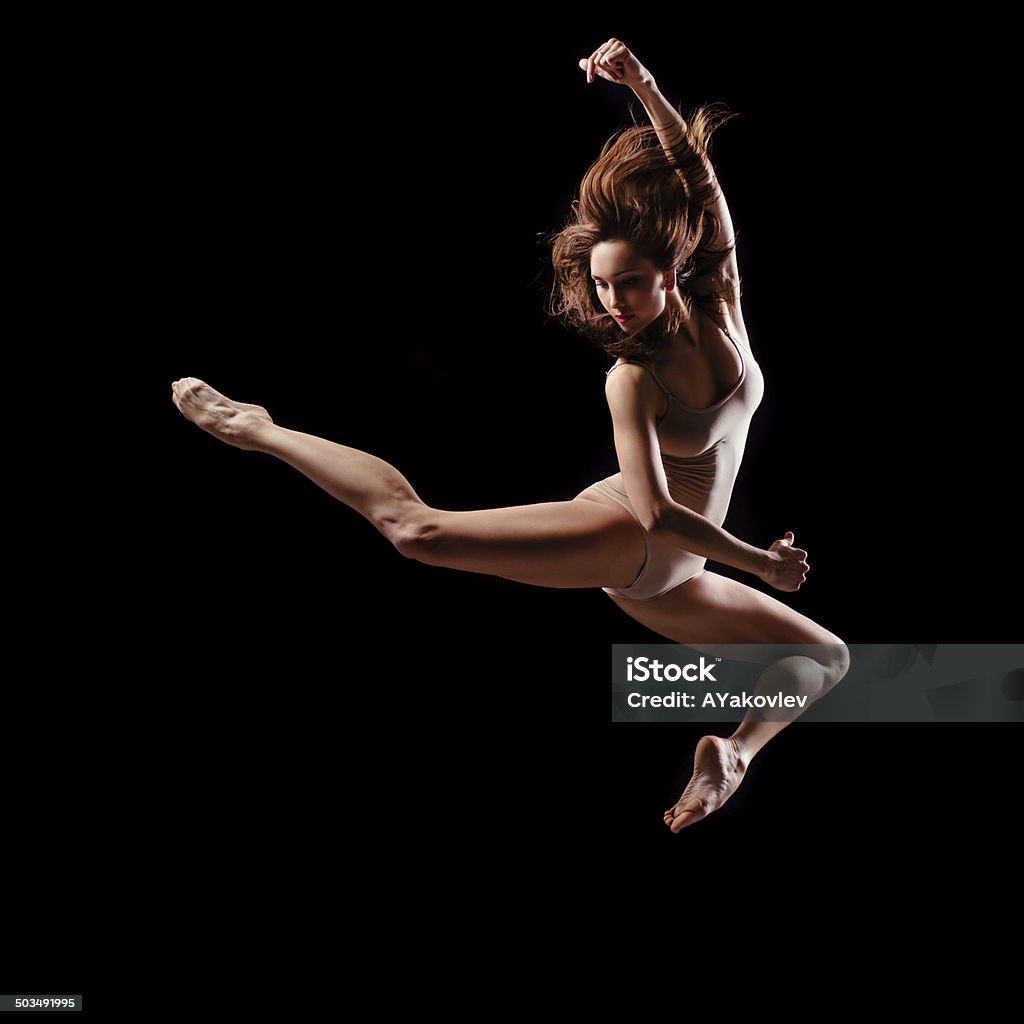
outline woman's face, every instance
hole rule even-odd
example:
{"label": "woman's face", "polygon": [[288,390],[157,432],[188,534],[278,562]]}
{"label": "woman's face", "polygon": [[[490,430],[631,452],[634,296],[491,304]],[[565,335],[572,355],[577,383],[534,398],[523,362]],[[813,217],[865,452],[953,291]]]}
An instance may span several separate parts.
{"label": "woman's face", "polygon": [[611,240],[598,243],[591,251],[590,267],[598,297],[623,332],[633,334],[645,328],[665,312],[667,293],[675,287],[674,277],[661,272],[647,259],[637,257],[631,244],[624,240]]}

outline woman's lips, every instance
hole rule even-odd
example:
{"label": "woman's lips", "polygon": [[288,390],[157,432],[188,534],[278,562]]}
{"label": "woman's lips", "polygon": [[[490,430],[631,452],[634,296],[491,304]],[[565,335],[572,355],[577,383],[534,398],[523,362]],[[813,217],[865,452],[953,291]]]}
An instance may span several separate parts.
{"label": "woman's lips", "polygon": [[630,315],[621,316],[617,315],[615,317],[620,323],[624,323],[634,318],[635,315],[630,314]]}

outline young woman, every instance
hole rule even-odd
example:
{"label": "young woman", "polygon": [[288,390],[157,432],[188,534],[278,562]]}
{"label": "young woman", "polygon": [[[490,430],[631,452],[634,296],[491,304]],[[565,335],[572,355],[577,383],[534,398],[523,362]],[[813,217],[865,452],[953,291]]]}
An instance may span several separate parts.
{"label": "young woman", "polygon": [[[579,63],[591,83],[596,76],[634,90],[653,125],[633,126],[612,136],[584,178],[571,222],[552,237],[555,287],[551,310],[618,359],[607,374],[606,391],[621,472],[589,487],[571,500],[466,512],[429,508],[395,467],[369,453],[276,425],[263,407],[232,401],[199,379],[183,378],[172,385],[173,402],[186,418],[230,445],[275,455],[371,522],[402,554],[417,561],[549,587],[601,587],[622,611],[667,639],[712,654],[766,663],[757,689],[820,698],[850,667],[847,649],[841,638],[761,591],[704,569],[707,558],[748,571],[780,591],[798,591],[808,572],[807,551],[795,547],[792,532],[763,550],[722,530],[751,419],[764,394],[764,380],[749,343],[740,308],[740,283],[731,217],[706,152],[719,113],[714,105],[700,108],[688,124],[661,94],[652,76],[621,41],[612,38]],[[696,747],[692,779],[663,820],[675,833],[721,807],[739,785],[753,756],[789,722],[749,716],[730,737],[704,736]]]}

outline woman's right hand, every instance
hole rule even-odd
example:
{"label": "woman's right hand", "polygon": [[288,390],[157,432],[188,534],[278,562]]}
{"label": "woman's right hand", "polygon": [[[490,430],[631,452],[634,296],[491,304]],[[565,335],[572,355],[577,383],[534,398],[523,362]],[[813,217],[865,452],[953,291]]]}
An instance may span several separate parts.
{"label": "woman's right hand", "polygon": [[797,591],[805,579],[810,564],[806,561],[807,554],[805,550],[793,547],[794,534],[788,530],[785,537],[774,542],[766,553],[769,558],[765,567],[759,574],[760,578],[776,589],[789,592]]}

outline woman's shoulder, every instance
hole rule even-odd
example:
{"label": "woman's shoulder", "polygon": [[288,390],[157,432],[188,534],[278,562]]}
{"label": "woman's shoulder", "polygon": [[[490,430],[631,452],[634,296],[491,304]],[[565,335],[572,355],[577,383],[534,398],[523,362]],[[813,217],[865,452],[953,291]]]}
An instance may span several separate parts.
{"label": "woman's shoulder", "polygon": [[[653,395],[659,392],[667,397],[668,393],[651,364],[632,357],[620,357],[606,373],[606,393],[611,382],[622,383],[634,394],[640,394],[645,388],[650,388]],[[656,386],[657,392],[653,391]]]}
{"label": "woman's shoulder", "polygon": [[644,375],[644,371],[651,368],[649,363],[636,357],[619,357],[616,361],[606,372],[606,377],[619,368],[634,366],[638,368],[634,371],[626,371],[636,376],[640,376]]}
{"label": "woman's shoulder", "polygon": [[649,364],[630,358],[620,357],[606,373],[605,394],[614,419],[617,415],[632,417],[636,408],[649,408],[653,411],[656,422],[660,422],[667,413],[670,406],[669,394]]}

